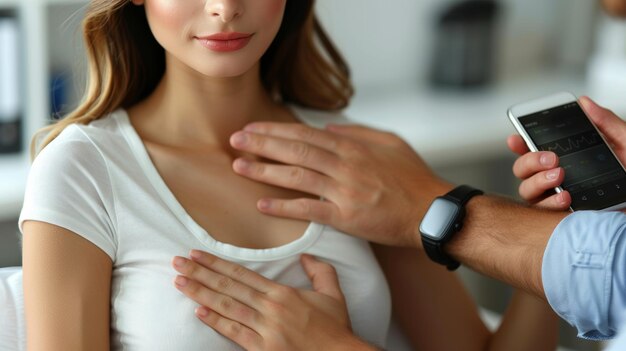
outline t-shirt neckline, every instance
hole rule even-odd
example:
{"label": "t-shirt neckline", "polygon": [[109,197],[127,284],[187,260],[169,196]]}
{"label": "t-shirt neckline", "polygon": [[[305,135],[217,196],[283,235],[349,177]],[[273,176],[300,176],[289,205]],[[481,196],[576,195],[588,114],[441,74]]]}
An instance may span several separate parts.
{"label": "t-shirt neckline", "polygon": [[[121,109],[116,111],[113,115],[139,164],[142,170],[160,197],[177,218],[205,247],[208,251],[221,256],[246,261],[269,261],[288,257],[302,252],[313,244],[319,237],[324,229],[323,225],[313,222],[309,223],[303,235],[295,240],[280,246],[264,249],[257,249],[245,248],[222,242],[215,239],[189,215],[182,205],[176,198],[163,179],[151,159],[143,142],[131,122],[126,110]],[[295,108],[293,113],[298,114]]]}

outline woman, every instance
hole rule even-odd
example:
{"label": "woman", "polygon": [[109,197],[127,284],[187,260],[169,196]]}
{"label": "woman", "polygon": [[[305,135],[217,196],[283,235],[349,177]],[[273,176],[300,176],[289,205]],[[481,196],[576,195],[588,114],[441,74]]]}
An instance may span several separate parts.
{"label": "woman", "polygon": [[[238,349],[237,345],[202,324],[194,315],[196,304],[172,287],[171,280],[175,273],[169,265],[171,258],[197,247],[236,262],[271,279],[301,289],[311,284],[298,262],[300,253],[309,253],[335,265],[344,291],[352,329],[371,343],[384,345],[390,320],[390,293],[381,269],[369,245],[326,226],[299,221],[264,217],[253,206],[258,197],[300,197],[304,195],[254,183],[236,175],[230,167],[234,159],[245,155],[229,146],[230,135],[252,121],[265,121],[318,124],[341,121],[341,117],[331,112],[346,106],[352,92],[346,66],[313,16],[313,1],[261,0],[92,0],[83,23],[90,64],[90,79],[85,99],[75,111],[51,128],[32,167],[19,226],[24,234],[24,283],[29,350],[117,349]],[[461,340],[483,348],[491,341],[470,300],[452,281],[460,310],[442,310],[447,319],[464,323]],[[379,254],[384,267],[391,271],[399,267],[384,263],[386,252]],[[220,306],[237,306],[233,299],[221,299]],[[541,340],[532,345],[552,347],[554,342]],[[215,280],[216,284],[229,284],[228,280]],[[403,283],[391,278],[391,284]]]}

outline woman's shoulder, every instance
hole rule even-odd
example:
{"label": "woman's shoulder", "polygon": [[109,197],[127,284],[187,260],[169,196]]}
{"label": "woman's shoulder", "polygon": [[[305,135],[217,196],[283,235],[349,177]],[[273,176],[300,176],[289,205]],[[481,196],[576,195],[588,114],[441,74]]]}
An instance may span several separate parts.
{"label": "woman's shoulder", "polygon": [[[123,117],[123,111],[115,111],[115,112],[105,115],[87,124],[72,123],[63,129],[56,138],[43,148],[37,157],[40,155],[54,155],[60,153],[66,155],[76,153],[89,153],[88,149],[100,149],[104,146],[109,145],[120,145],[111,139],[120,138],[119,130],[120,126],[117,120]],[[38,134],[36,144],[39,145],[46,136],[46,134]]]}
{"label": "woman's shoulder", "polygon": [[322,129],[329,124],[347,124],[354,123],[345,114],[343,110],[333,111],[318,110],[291,105],[290,107],[298,119],[303,123],[313,127]]}

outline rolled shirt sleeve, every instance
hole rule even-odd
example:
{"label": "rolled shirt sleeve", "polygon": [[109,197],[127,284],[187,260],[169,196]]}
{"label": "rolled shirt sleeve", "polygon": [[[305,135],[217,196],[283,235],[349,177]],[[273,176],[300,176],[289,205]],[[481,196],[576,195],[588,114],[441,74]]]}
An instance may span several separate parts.
{"label": "rolled shirt sleeve", "polygon": [[607,351],[622,351],[626,350],[626,333],[623,331],[626,326],[622,324],[621,332],[618,335],[618,336],[610,345],[606,350]]}
{"label": "rolled shirt sleeve", "polygon": [[599,340],[606,339],[614,337],[626,314],[625,306],[626,294],[625,276],[626,272],[626,240],[623,234],[626,229],[626,215],[620,212],[579,211],[569,215],[558,225],[550,239],[544,254],[542,269],[542,278],[547,299],[554,310],[564,319],[578,329],[578,337]]}

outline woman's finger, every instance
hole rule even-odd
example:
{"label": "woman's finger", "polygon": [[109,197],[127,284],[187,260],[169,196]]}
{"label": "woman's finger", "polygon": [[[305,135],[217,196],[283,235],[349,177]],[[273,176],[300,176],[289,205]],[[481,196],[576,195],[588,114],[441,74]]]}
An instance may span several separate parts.
{"label": "woman's finger", "polygon": [[276,283],[264,277],[257,273],[237,264],[223,260],[218,257],[201,250],[192,250],[190,253],[191,260],[210,270],[223,276],[227,277],[248,287],[263,293],[269,292]]}
{"label": "woman's finger", "polygon": [[519,157],[515,162],[513,166],[513,172],[516,177],[520,179],[525,179],[530,177],[539,172],[551,169],[553,169],[558,166],[558,157],[554,152],[541,151],[539,152],[529,152]]}
{"label": "woman's finger", "polygon": [[327,176],[322,174],[305,168],[293,166],[275,165],[242,159],[237,159],[233,164],[233,170],[237,173],[250,179],[264,183],[284,188],[303,192],[316,195],[320,197],[329,197],[332,190],[332,185],[336,182]]}
{"label": "woman's finger", "polygon": [[230,140],[231,146],[238,150],[251,153],[255,155],[259,156],[286,164],[300,166],[314,170],[324,174],[331,174],[336,170],[340,163],[338,156],[331,151],[321,148],[316,145],[311,144],[306,140],[297,139],[293,140],[244,131],[240,131],[232,135]]}
{"label": "woman's finger", "polygon": [[203,323],[212,328],[220,334],[236,343],[243,348],[247,350],[261,350],[259,346],[263,344],[263,340],[261,336],[253,330],[240,323],[224,317],[218,313],[203,306],[201,306],[196,309],[196,315]]}
{"label": "woman's finger", "polygon": [[532,203],[536,203],[539,198],[546,192],[558,186],[563,182],[564,176],[564,170],[561,168],[556,168],[550,170],[539,172],[524,180],[519,187],[519,195],[526,201]]}
{"label": "woman's finger", "polygon": [[202,284],[185,276],[180,275],[176,277],[174,282],[177,289],[194,301],[203,306],[205,306],[212,310],[229,319],[247,326],[254,329],[259,327],[260,314],[256,310],[238,301],[232,297],[219,293],[208,288]]}
{"label": "woman's finger", "polygon": [[333,266],[327,263],[319,261],[310,255],[302,255],[300,260],[305,271],[312,283],[312,286],[314,290],[336,299],[340,301],[344,301],[344,296],[340,288],[340,287],[336,271]]}
{"label": "woman's finger", "polygon": [[255,309],[259,308],[262,293],[255,289],[231,278],[215,272],[205,267],[198,263],[182,257],[175,257],[173,261],[173,267],[180,273],[191,280],[197,282],[207,288],[219,293],[225,294]]}

